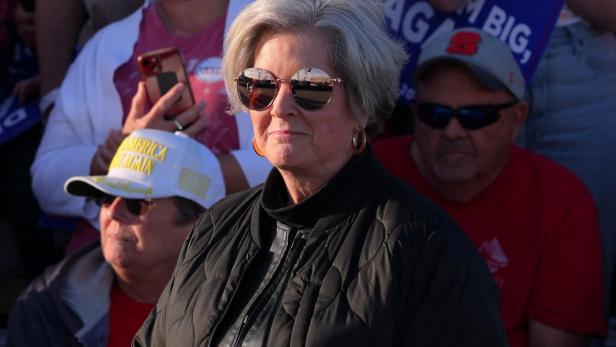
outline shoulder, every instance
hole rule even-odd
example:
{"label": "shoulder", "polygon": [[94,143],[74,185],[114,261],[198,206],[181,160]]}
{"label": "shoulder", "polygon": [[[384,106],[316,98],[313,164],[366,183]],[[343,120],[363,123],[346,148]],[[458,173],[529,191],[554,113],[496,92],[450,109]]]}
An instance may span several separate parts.
{"label": "shoulder", "polygon": [[380,174],[373,173],[371,177],[376,178],[372,183],[378,193],[374,196],[375,210],[375,218],[372,232],[381,229],[384,235],[383,239],[392,255],[404,263],[415,264],[421,258],[420,262],[437,263],[443,261],[454,267],[461,267],[470,266],[476,269],[480,269],[481,277],[485,277],[483,266],[472,242],[452,218],[433,202],[407,185],[388,174],[378,163],[374,165]]}
{"label": "shoulder", "polygon": [[252,211],[255,205],[259,204],[262,187],[262,184],[253,188],[229,195],[219,201],[213,205],[199,218],[188,237],[183,247],[182,254],[184,258],[192,258],[198,254],[206,254],[210,245],[212,240],[222,238],[231,231],[242,225],[247,225],[250,221]]}
{"label": "shoulder", "polygon": [[236,219],[239,215],[244,214],[251,210],[252,206],[259,202],[263,184],[262,184],[252,188],[226,196],[213,205],[211,207],[206,213],[212,221],[214,223],[223,223],[231,219]]}
{"label": "shoulder", "polygon": [[82,260],[100,251],[100,244],[96,242],[69,256],[56,265],[48,268],[38,277],[33,280],[22,293],[13,306],[8,322],[9,334],[9,339],[14,341],[15,345],[21,345],[19,341],[33,341],[44,338],[57,337],[64,333],[66,328],[63,324],[69,321],[77,320],[77,316],[66,307],[61,299],[63,284],[69,274],[82,263]]}
{"label": "shoulder", "polygon": [[[372,175],[374,179],[373,183],[377,193],[375,197],[377,206],[376,211],[376,220],[381,223],[387,232],[407,233],[411,232],[427,239],[431,234],[436,233],[451,236],[463,235],[455,223],[440,207],[408,185],[390,174],[380,164],[375,163],[374,167],[378,173]],[[378,184],[376,179],[378,176]]]}
{"label": "shoulder", "polygon": [[[377,199],[375,223],[367,239],[385,246],[388,256],[394,267],[390,276],[398,276],[407,282],[407,288],[413,288],[416,297],[421,298],[438,293],[458,300],[461,295],[467,296],[466,302],[475,302],[479,310],[484,310],[492,318],[498,317],[497,302],[497,291],[488,268],[471,241],[458,225],[437,205],[408,186],[385,173],[382,177],[378,188],[382,191]],[[458,301],[446,301],[444,296],[433,302],[433,308],[447,310],[453,305],[457,305]],[[471,311],[463,313],[468,317],[475,316]],[[375,237],[380,233],[384,237]],[[456,288],[460,283],[465,285]],[[375,249],[371,244],[369,249]]]}
{"label": "shoulder", "polygon": [[125,62],[131,56],[133,46],[138,37],[140,24],[143,16],[143,8],[140,8],[124,19],[111,23],[100,30],[90,39],[85,44],[69,68],[61,87],[62,93],[62,97],[67,97],[77,93],[83,93],[85,89],[83,85],[96,84],[95,78],[106,78],[108,71],[100,66],[113,65]]}
{"label": "shoulder", "polygon": [[85,259],[101,252],[100,242],[96,241],[89,245],[82,248],[75,253],[68,256],[57,264],[49,267],[39,276],[34,279],[28,286],[21,295],[18,301],[36,293],[46,292],[57,285],[64,280],[66,275],[70,274],[74,269],[78,268]]}
{"label": "shoulder", "polygon": [[85,44],[90,46],[90,42],[98,42],[107,38],[111,38],[115,37],[116,40],[123,36],[117,36],[115,35],[122,34],[126,35],[126,31],[132,32],[133,31],[138,31],[143,15],[145,9],[148,5],[144,5],[136,10],[131,14],[124,18],[120,20],[112,22],[101,29]]}
{"label": "shoulder", "polygon": [[512,150],[512,155],[518,158],[517,160],[521,163],[518,168],[516,175],[520,180],[533,178],[536,182],[529,182],[537,185],[536,190],[549,197],[551,197],[558,202],[563,203],[570,201],[577,203],[587,201],[593,205],[592,197],[589,191],[585,185],[572,171],[560,164],[545,157],[522,148],[514,146]]}
{"label": "shoulder", "polygon": [[76,63],[88,61],[96,58],[100,54],[107,56],[125,55],[124,52],[128,47],[132,47],[138,36],[140,24],[143,16],[145,6],[138,9],[126,18],[113,22],[104,27],[98,31],[86,42],[75,61]]}

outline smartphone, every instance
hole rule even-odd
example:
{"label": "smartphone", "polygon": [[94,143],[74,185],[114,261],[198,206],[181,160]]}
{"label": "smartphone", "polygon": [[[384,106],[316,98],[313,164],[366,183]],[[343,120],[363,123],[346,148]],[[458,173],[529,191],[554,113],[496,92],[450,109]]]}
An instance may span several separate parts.
{"label": "smartphone", "polygon": [[166,93],[174,86],[178,83],[184,83],[186,87],[181,97],[168,112],[166,115],[172,117],[193,106],[195,102],[185,69],[181,53],[177,48],[169,47],[144,53],[138,57],[138,64],[146,89],[149,101],[152,105],[158,101],[162,95]]}

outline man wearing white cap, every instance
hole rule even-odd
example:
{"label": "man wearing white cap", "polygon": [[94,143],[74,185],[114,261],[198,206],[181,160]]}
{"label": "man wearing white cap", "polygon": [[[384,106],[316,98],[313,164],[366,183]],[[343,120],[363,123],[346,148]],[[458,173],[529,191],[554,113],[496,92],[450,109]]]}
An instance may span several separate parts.
{"label": "man wearing white cap", "polygon": [[528,107],[524,100],[525,80],[507,45],[496,38],[477,29],[460,29],[437,37],[426,45],[419,58],[415,76],[416,98],[410,109],[414,117],[415,135],[379,140],[372,145],[376,155],[391,172],[430,198],[450,213],[471,238],[488,265],[500,290],[501,315],[511,346],[586,346],[588,336],[606,334],[600,242],[595,205],[586,187],[566,168],[514,145],[516,136],[527,115]]}
{"label": "man wearing white cap", "polygon": [[108,174],[104,176],[86,176],[69,178],[64,189],[70,194],[96,199],[101,205],[100,221],[101,229],[101,240],[70,256],[32,282],[15,304],[9,320],[9,346],[129,346],[133,336],[154,305],[172,273],[183,241],[200,214],[210,205],[224,195],[224,187],[212,182],[222,182],[215,176],[220,174],[220,169],[206,166],[208,151],[199,143],[181,134],[148,129],[142,129],[134,132],[123,141],[111,162]]}

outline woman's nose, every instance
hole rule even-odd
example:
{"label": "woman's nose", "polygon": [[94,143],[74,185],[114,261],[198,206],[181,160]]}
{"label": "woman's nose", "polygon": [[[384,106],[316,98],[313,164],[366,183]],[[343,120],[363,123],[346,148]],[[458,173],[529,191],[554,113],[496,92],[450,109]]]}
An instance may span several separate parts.
{"label": "woman's nose", "polygon": [[272,104],[271,112],[272,116],[280,117],[289,116],[295,115],[297,111],[294,101],[293,97],[293,93],[290,86],[290,83],[286,81],[283,81],[278,83],[278,91],[276,96]]}

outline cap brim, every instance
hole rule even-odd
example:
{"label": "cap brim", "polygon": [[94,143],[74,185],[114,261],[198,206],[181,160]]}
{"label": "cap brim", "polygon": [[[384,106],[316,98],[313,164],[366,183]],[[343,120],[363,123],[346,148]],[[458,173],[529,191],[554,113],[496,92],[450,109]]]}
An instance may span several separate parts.
{"label": "cap brim", "polygon": [[149,186],[122,178],[103,176],[81,176],[77,177],[73,177],[66,181],[64,189],[68,193],[72,195],[79,196],[91,197],[95,198],[107,195],[117,196],[125,198],[145,198],[152,197],[152,190]]}

